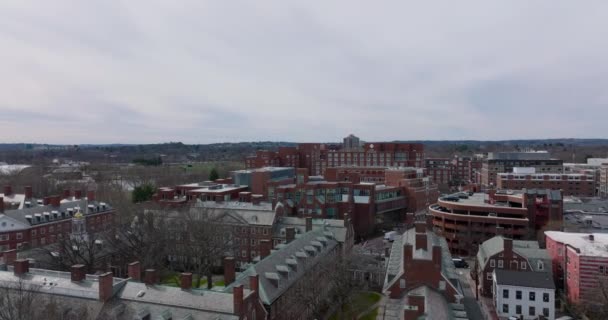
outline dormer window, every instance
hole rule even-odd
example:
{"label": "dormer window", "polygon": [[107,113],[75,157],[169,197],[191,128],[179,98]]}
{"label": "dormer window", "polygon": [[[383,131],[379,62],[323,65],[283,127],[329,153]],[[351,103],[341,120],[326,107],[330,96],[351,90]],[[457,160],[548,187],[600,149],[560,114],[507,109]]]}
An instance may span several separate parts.
{"label": "dormer window", "polygon": [[543,261],[538,261],[538,270],[544,270],[544,265]]}

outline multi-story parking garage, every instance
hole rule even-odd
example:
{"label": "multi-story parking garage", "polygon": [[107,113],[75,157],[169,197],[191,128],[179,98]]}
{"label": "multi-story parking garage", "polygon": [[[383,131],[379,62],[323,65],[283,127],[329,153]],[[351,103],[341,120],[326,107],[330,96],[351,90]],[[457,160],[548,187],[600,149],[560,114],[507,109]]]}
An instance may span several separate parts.
{"label": "multi-story parking garage", "polygon": [[433,224],[436,232],[445,237],[453,254],[466,256],[475,254],[479,245],[486,240],[498,235],[502,235],[515,239],[535,239],[537,233],[541,230],[559,229],[562,221],[563,204],[560,191],[542,190],[525,190],[521,191],[491,191],[487,193],[460,193],[440,198],[437,203],[429,207],[429,211],[433,218]]}

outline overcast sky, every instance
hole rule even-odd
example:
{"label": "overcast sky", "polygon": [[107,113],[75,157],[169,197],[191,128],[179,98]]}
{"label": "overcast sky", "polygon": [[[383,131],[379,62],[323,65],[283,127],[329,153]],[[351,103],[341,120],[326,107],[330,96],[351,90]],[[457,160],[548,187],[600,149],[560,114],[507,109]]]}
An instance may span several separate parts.
{"label": "overcast sky", "polygon": [[446,1],[441,5],[436,1],[211,1],[61,0],[45,1],[0,1],[0,142],[81,143],[149,143],[175,141],[201,143],[272,140],[291,141],[336,141],[352,132],[367,141],[429,139],[493,139],[583,137],[608,138],[608,1],[579,1]]}

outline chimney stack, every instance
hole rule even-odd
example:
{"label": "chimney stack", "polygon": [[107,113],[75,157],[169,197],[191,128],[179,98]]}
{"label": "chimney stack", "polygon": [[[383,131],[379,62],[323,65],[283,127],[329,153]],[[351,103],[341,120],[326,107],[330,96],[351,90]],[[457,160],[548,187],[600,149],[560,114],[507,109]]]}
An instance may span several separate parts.
{"label": "chimney stack", "polygon": [[441,246],[437,245],[436,245],[432,247],[432,259],[436,267],[437,267],[440,269],[441,269],[442,261],[442,250]]}
{"label": "chimney stack", "polygon": [[427,249],[428,242],[427,241],[427,234],[425,233],[416,233],[415,236],[415,244],[416,250],[422,249],[426,251]]}
{"label": "chimney stack", "polygon": [[128,277],[135,281],[141,281],[141,265],[139,261],[137,261],[130,263],[128,266]]}
{"label": "chimney stack", "polygon": [[251,196],[251,201],[253,205],[260,205],[261,201],[263,196],[258,194],[256,194]]}
{"label": "chimney stack", "polygon": [[8,185],[4,187],[3,193],[5,197],[7,197],[11,195],[12,193],[12,187],[9,185]]}
{"label": "chimney stack", "polygon": [[190,290],[192,286],[192,273],[181,273],[180,278],[180,286],[182,290]]}
{"label": "chimney stack", "polygon": [[82,190],[75,190],[74,193],[74,197],[76,200],[80,200],[82,197]]}
{"label": "chimney stack", "polygon": [[242,283],[238,285],[236,285],[233,289],[233,300],[234,314],[240,317],[242,315],[243,303],[244,292]]}
{"label": "chimney stack", "polygon": [[414,225],[415,229],[415,233],[426,233],[426,223],[424,222],[417,221]]}
{"label": "chimney stack", "polygon": [[30,199],[33,197],[33,193],[32,188],[31,186],[26,186],[24,189],[25,200]]}
{"label": "chimney stack", "polygon": [[70,198],[71,194],[70,190],[68,189],[64,189],[63,192],[63,199],[67,199]]}
{"label": "chimney stack", "polygon": [[589,234],[589,241],[594,241],[594,235],[593,234]]}
{"label": "chimney stack", "polygon": [[4,211],[4,198],[2,197],[0,197],[0,213],[3,213]]}
{"label": "chimney stack", "polygon": [[95,201],[95,191],[91,190],[87,191],[87,199],[89,202],[94,201]]}
{"label": "chimney stack", "polygon": [[46,196],[48,197],[44,197],[43,200],[43,205],[46,205],[44,206],[51,204],[52,198],[53,197]]}
{"label": "chimney stack", "polygon": [[79,282],[85,280],[86,276],[85,266],[81,264],[76,264],[71,267],[71,281],[74,282]]}
{"label": "chimney stack", "polygon": [[513,246],[513,240],[509,238],[503,238],[503,249],[505,253],[508,253],[512,252]]}
{"label": "chimney stack", "polygon": [[61,202],[61,197],[59,196],[54,196],[50,197],[50,205],[54,207],[59,207]]}
{"label": "chimney stack", "polygon": [[100,274],[98,278],[99,284],[99,300],[104,302],[109,300],[112,296],[113,290],[113,275],[110,271],[101,275]]}
{"label": "chimney stack", "polygon": [[312,221],[312,217],[306,217],[306,232],[312,231],[312,225],[313,227]]}
{"label": "chimney stack", "polygon": [[295,228],[293,227],[287,227],[286,230],[286,243],[288,243],[292,242],[295,238]]}
{"label": "chimney stack", "polygon": [[235,258],[233,257],[225,257],[224,260],[224,280],[225,286],[227,286],[235,281],[236,275],[236,265]]}
{"label": "chimney stack", "polygon": [[249,282],[250,290],[253,291],[254,291],[255,296],[258,297],[259,295],[259,276],[256,274],[249,276]]}
{"label": "chimney stack", "polygon": [[155,269],[146,269],[145,272],[145,279],[144,281],[146,285],[153,285],[157,284],[159,276],[158,273],[159,272]]}
{"label": "chimney stack", "polygon": [[271,240],[267,239],[263,239],[259,241],[260,245],[259,244],[260,250],[260,255],[261,259],[263,259],[270,255],[272,247]]}
{"label": "chimney stack", "polygon": [[[7,266],[13,265],[13,264],[17,257],[17,251],[16,249],[12,249],[3,252],[4,261]],[[0,199],[1,201],[1,197]]]}
{"label": "chimney stack", "polygon": [[25,259],[18,259],[14,261],[14,275],[19,276],[24,275],[24,274],[29,272],[29,260]]}

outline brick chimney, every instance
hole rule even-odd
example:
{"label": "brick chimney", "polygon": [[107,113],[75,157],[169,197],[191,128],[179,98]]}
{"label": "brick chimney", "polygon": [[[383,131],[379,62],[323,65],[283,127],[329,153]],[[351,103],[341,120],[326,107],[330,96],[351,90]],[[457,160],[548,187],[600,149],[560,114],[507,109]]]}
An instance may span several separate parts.
{"label": "brick chimney", "polygon": [[286,231],[286,243],[288,243],[292,242],[295,238],[295,228],[293,227],[287,227],[285,231]]}
{"label": "brick chimney", "polygon": [[14,261],[14,275],[19,276],[24,275],[24,274],[29,272],[29,260],[25,259],[18,259]]}
{"label": "brick chimney", "polygon": [[428,243],[427,242],[427,237],[426,233],[416,233],[415,236],[415,249],[417,250],[422,249],[426,251]]}
{"label": "brick chimney", "polygon": [[64,189],[63,192],[63,199],[67,199],[70,198],[71,195],[71,191],[68,189]]}
{"label": "brick chimney", "polygon": [[48,196],[46,197],[44,197],[43,200],[43,205],[50,205],[52,200],[52,197]]}
{"label": "brick chimney", "polygon": [[74,193],[74,197],[77,201],[78,200],[82,198],[82,190],[75,190]]}
{"label": "brick chimney", "polygon": [[157,284],[159,276],[158,271],[159,270],[153,269],[146,269],[145,272],[145,279],[144,281],[146,285],[153,285]]}
{"label": "brick chimney", "polygon": [[4,185],[3,193],[5,197],[12,195],[12,187],[9,185],[5,186]]}
{"label": "brick chimney", "polygon": [[416,234],[417,233],[426,233],[426,224],[425,222],[417,221],[414,225]]}
{"label": "brick chimney", "polygon": [[425,313],[425,300],[424,296],[412,295],[408,297],[408,304],[409,308],[405,308],[404,313],[405,317],[403,318],[406,320],[414,320],[418,318]]}
{"label": "brick chimney", "polygon": [[589,234],[588,238],[589,240],[589,241],[593,242],[594,240],[594,235],[593,234]]}
{"label": "brick chimney", "polygon": [[505,253],[511,253],[513,249],[513,240],[509,238],[503,238],[503,249]]}
{"label": "brick chimney", "polygon": [[0,197],[0,213],[4,212],[4,198],[2,197]]}
{"label": "brick chimney", "polygon": [[95,201],[95,191],[91,190],[90,190],[88,191],[87,192],[87,200],[90,201]]}
{"label": "brick chimney", "polygon": [[404,244],[403,250],[404,260],[403,260],[406,265],[411,263],[413,259],[413,246],[410,244],[406,244],[405,246]]}
{"label": "brick chimney", "polygon": [[270,255],[272,249],[272,245],[271,240],[265,239],[263,239],[259,241],[260,245],[259,244],[260,250],[260,255],[261,259],[263,259]]}
{"label": "brick chimney", "polygon": [[312,217],[306,217],[306,232],[312,231],[312,227],[313,225],[312,221]]}
{"label": "brick chimney", "polygon": [[236,285],[233,289],[233,298],[234,314],[240,317],[242,315],[243,307],[243,299],[244,295],[243,284],[238,284],[240,285]]}
{"label": "brick chimney", "polygon": [[54,207],[59,207],[61,202],[61,197],[59,196],[52,196],[50,200],[50,205]]}
{"label": "brick chimney", "polygon": [[436,267],[440,267],[438,268],[441,269],[442,261],[442,250],[441,246],[437,245],[436,245],[432,247],[432,260]]}
{"label": "brick chimney", "polygon": [[256,194],[251,196],[251,201],[253,205],[260,205],[261,201],[263,196],[258,194]]}
{"label": "brick chimney", "polygon": [[99,284],[99,300],[104,302],[109,300],[112,296],[113,290],[113,276],[111,272],[108,272],[101,275],[100,274],[98,278]]}
{"label": "brick chimney", "polygon": [[33,197],[33,193],[32,188],[31,186],[26,186],[24,189],[25,200],[26,199],[31,199]]}
{"label": "brick chimney", "polygon": [[190,290],[192,286],[192,280],[193,276],[192,273],[181,273],[180,276],[180,286],[182,290]]}
{"label": "brick chimney", "polygon": [[235,268],[236,270],[236,265],[235,258],[233,257],[225,257],[224,260],[224,282],[226,286],[227,286],[235,281],[236,273]]}
{"label": "brick chimney", "polygon": [[259,295],[259,275],[255,274],[249,276],[249,284],[250,290],[254,291],[254,292],[256,299]]}
{"label": "brick chimney", "polygon": [[128,266],[128,277],[135,281],[141,281],[141,265],[139,261],[134,261],[136,262],[129,263]]}
{"label": "brick chimney", "polygon": [[[14,265],[13,264],[17,257],[17,251],[16,249],[12,249],[3,252],[4,261],[7,266],[12,265]],[[2,199],[1,197],[0,200]]]}
{"label": "brick chimney", "polygon": [[76,264],[71,267],[71,281],[74,282],[78,282],[82,281],[86,279],[86,268],[84,265],[80,264]]}

